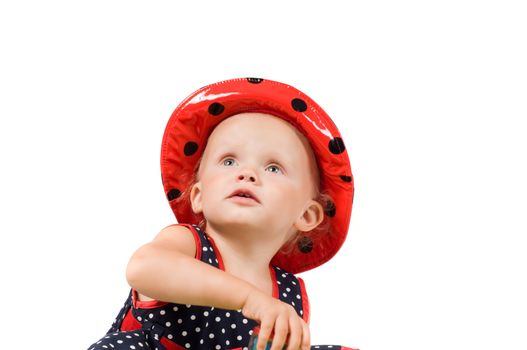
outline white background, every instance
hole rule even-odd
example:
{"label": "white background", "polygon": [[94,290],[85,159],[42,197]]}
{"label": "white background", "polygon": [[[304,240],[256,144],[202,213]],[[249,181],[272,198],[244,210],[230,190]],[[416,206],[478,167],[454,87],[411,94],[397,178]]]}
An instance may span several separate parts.
{"label": "white background", "polygon": [[355,202],[348,239],[337,256],[321,268],[303,274],[312,303],[312,344],[340,344],[363,349],[527,349],[526,139],[527,95],[527,11],[521,1],[366,1],[356,2],[288,1],[200,1],[181,3],[169,1],[31,1],[3,2],[0,6],[0,177],[1,349],[85,349],[106,332],[128,294],[124,270],[131,254],[165,226],[174,222],[160,182],[159,151],[165,124],[176,105],[190,93],[206,84],[235,77],[261,77],[289,83],[311,96],[331,115],[341,131],[349,153],[356,182]]}

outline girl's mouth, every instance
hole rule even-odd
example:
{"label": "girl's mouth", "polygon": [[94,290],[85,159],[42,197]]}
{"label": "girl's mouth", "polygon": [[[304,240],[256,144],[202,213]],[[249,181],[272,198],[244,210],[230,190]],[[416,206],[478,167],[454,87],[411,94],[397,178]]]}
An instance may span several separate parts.
{"label": "girl's mouth", "polygon": [[240,195],[233,195],[235,196],[231,196],[229,199],[237,203],[242,204],[252,204],[250,205],[258,204],[258,202],[254,199],[252,197],[248,197]]}

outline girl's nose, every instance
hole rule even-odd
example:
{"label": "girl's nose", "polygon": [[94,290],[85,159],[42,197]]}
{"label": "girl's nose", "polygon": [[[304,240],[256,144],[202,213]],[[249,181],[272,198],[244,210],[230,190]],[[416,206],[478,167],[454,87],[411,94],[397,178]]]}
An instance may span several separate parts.
{"label": "girl's nose", "polygon": [[252,182],[256,182],[256,176],[254,172],[255,171],[253,171],[246,168],[242,170],[238,176],[238,180],[244,180]]}

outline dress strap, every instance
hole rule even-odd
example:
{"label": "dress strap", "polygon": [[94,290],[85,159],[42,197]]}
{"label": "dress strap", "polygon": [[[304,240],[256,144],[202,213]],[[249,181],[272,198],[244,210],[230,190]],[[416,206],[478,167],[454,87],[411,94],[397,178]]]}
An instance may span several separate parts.
{"label": "dress strap", "polygon": [[196,225],[194,224],[178,224],[186,227],[191,230],[194,235],[196,246],[196,254],[195,258],[215,267],[224,270],[223,263],[218,251],[211,237],[207,236],[205,232]]}
{"label": "dress strap", "polygon": [[288,272],[276,266],[272,266],[275,270],[276,282],[278,286],[278,298],[282,301],[293,306],[297,312],[298,315],[303,318],[306,323],[309,321],[309,303],[303,280]]}

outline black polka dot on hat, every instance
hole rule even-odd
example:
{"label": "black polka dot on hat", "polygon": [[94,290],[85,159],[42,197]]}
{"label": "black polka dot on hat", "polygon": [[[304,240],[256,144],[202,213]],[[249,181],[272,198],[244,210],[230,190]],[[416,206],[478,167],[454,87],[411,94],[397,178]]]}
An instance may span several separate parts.
{"label": "black polka dot on hat", "polygon": [[258,84],[262,82],[264,80],[260,78],[247,78],[247,81],[250,83],[254,84]]}
{"label": "black polka dot on hat", "polygon": [[330,217],[334,217],[336,213],[336,209],[335,205],[332,201],[328,200],[326,204],[325,213]]}
{"label": "black polka dot on hat", "polygon": [[340,137],[336,137],[331,140],[330,141],[328,146],[331,153],[335,154],[339,154],[345,151],[345,146],[343,141]]}
{"label": "black polka dot on hat", "polygon": [[342,175],[339,177],[345,182],[352,182],[352,176]]}
{"label": "black polka dot on hat", "polygon": [[209,104],[208,110],[209,114],[216,116],[221,114],[224,110],[225,108],[222,104],[215,102],[210,105]]}
{"label": "black polka dot on hat", "polygon": [[297,98],[296,98],[291,101],[292,108],[296,111],[299,112],[304,112],[306,109],[307,111],[307,106],[306,102],[301,99]]}
{"label": "black polka dot on hat", "polygon": [[186,143],[184,147],[184,153],[186,156],[190,156],[194,154],[198,149],[198,145],[196,142],[190,141]]}
{"label": "black polka dot on hat", "polygon": [[312,251],[313,247],[313,242],[311,238],[304,236],[298,242],[298,246],[299,250],[303,253],[308,253]]}
{"label": "black polka dot on hat", "polygon": [[181,191],[177,189],[172,189],[168,191],[167,196],[168,200],[171,201],[181,196]]}

